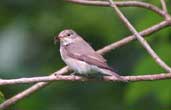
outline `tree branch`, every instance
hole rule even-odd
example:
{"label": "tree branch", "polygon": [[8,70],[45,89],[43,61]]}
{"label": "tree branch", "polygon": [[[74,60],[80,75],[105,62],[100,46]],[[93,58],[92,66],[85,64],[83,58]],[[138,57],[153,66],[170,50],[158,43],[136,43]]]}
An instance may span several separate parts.
{"label": "tree branch", "polygon": [[163,12],[163,14],[166,20],[170,22],[170,26],[171,24],[171,17],[168,12],[165,0],[160,0]]}
{"label": "tree branch", "polygon": [[[164,11],[157,7],[151,4],[143,2],[137,1],[116,1],[114,2],[117,6],[122,7],[128,7],[132,6],[145,8],[155,12],[155,13],[159,14],[159,15],[164,17],[165,15]],[[105,1],[88,0],[66,0],[66,1],[79,4],[83,5],[87,5],[102,6],[107,6],[105,7],[109,6],[109,2]]]}
{"label": "tree branch", "polygon": [[167,9],[165,0],[160,0],[162,7],[163,11],[167,13],[168,12]]}
{"label": "tree branch", "polygon": [[168,72],[170,72],[171,74],[171,68],[158,56],[150,46],[146,40],[140,35],[132,25],[124,15],[119,9],[116,5],[112,0],[109,0],[110,6],[115,10],[117,14],[123,22],[128,28],[135,36],[137,39],[146,50],[151,56],[157,64],[167,71]]}
{"label": "tree branch", "polygon": [[[0,85],[7,85],[20,84],[29,83],[42,82],[59,81],[85,81],[92,80],[97,81],[97,79],[89,79],[85,77],[69,75],[53,75],[49,76],[35,77],[28,78],[24,78],[12,79],[6,79],[0,80]],[[130,82],[133,81],[141,81],[158,80],[162,80],[171,79],[171,74],[168,74],[162,73],[160,74],[145,75],[129,76],[122,76],[123,79]],[[105,76],[101,79],[104,81],[121,81],[117,78],[112,76]]]}

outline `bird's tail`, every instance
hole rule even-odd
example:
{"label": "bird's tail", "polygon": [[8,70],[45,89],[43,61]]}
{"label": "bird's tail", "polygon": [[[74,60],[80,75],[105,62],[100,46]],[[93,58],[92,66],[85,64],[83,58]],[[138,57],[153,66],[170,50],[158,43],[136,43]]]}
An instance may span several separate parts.
{"label": "bird's tail", "polygon": [[128,82],[128,81],[118,74],[117,73],[110,70],[105,69],[101,69],[101,72],[106,75],[113,76],[120,80],[120,81],[127,82]]}

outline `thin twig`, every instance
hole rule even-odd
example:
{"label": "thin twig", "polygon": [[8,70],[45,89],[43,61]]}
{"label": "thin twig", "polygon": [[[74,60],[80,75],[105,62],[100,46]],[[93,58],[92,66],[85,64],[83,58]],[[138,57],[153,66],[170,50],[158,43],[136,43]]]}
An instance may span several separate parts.
{"label": "thin twig", "polygon": [[162,7],[162,8],[165,13],[169,12],[167,10],[167,8],[165,0],[160,0]]}
{"label": "thin twig", "polygon": [[[137,1],[116,1],[114,2],[117,6],[122,7],[127,7],[131,6],[132,8],[132,6],[145,8],[155,12],[155,13],[159,14],[159,15],[164,17],[165,16],[163,12],[164,11],[159,8],[151,4],[143,2]],[[79,4],[83,5],[87,5],[102,6],[109,6],[109,2],[105,1],[88,0],[66,0],[66,1]]]}
{"label": "thin twig", "polygon": [[160,0],[162,6],[163,14],[166,20],[170,22],[170,26],[171,24],[171,17],[168,12],[165,0]]}
{"label": "thin twig", "polygon": [[[0,85],[6,85],[21,84],[28,83],[43,82],[58,81],[56,80],[61,81],[67,80],[70,81],[82,81],[95,80],[95,81],[98,79],[89,79],[85,77],[78,76],[68,75],[60,75],[54,76],[56,75],[52,75],[50,76],[34,77],[29,78],[25,78],[11,79],[6,79],[0,80]],[[130,82],[133,81],[141,81],[158,80],[162,80],[171,79],[171,74],[160,73],[160,74],[145,75],[129,76],[122,76],[123,79]],[[115,77],[111,76],[104,76],[102,81],[121,81]]]}
{"label": "thin twig", "polygon": [[171,68],[157,55],[147,42],[136,30],[124,15],[119,9],[116,5],[112,0],[109,0],[110,6],[113,7],[113,8],[116,12],[117,14],[124,23],[128,28],[136,37],[137,39],[146,50],[151,56],[155,61],[155,62],[168,72],[171,73]]}

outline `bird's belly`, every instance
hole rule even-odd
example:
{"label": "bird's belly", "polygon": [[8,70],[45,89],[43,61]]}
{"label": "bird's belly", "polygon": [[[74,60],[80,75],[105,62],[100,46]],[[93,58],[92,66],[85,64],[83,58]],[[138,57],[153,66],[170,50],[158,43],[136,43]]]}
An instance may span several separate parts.
{"label": "bird's belly", "polygon": [[61,48],[60,49],[61,56],[64,62],[72,69],[76,72],[80,73],[81,74],[86,74],[90,73],[95,72],[94,67],[95,66],[90,65],[85,62],[75,59],[68,57],[65,55]]}
{"label": "bird's belly", "polygon": [[65,63],[75,71],[81,74],[87,74],[91,72],[93,72],[93,70],[92,66],[82,61],[77,60],[70,58],[66,59],[65,58]]}

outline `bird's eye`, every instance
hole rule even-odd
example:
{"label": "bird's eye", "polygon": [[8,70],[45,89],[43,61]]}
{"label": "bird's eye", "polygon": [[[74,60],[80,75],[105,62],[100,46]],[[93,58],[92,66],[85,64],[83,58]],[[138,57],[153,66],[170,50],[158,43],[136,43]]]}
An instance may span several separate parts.
{"label": "bird's eye", "polygon": [[67,34],[67,36],[70,36],[72,34]]}
{"label": "bird's eye", "polygon": [[67,36],[71,36],[72,34],[73,33],[68,33]]}

